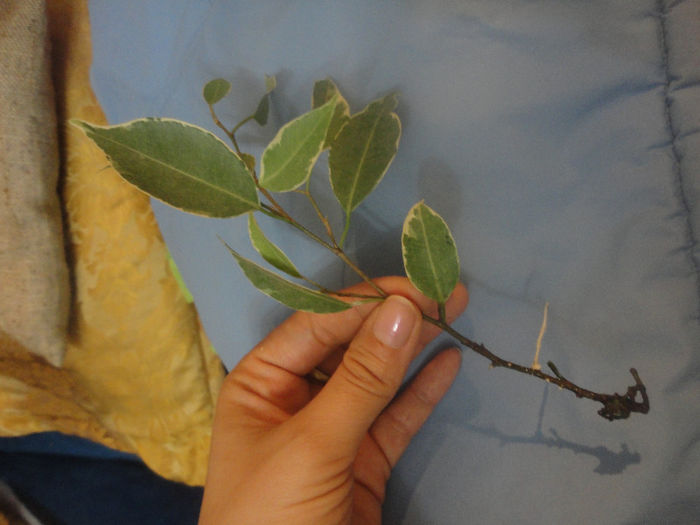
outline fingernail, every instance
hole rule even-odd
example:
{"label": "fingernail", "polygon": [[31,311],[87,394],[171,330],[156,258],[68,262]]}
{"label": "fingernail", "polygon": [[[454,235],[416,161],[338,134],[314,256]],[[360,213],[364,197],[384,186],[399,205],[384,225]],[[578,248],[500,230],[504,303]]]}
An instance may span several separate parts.
{"label": "fingernail", "polygon": [[408,299],[398,296],[390,296],[380,307],[374,325],[373,330],[375,337],[380,341],[386,345],[395,348],[400,348],[405,345],[411,334],[417,319],[415,308]]}

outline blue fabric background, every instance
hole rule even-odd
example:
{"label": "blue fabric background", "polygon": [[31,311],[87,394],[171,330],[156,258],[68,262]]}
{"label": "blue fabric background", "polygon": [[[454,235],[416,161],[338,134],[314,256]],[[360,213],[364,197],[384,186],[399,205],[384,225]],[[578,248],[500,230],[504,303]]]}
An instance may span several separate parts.
{"label": "blue fabric background", "polygon": [[[526,523],[692,523],[700,519],[700,383],[700,252],[698,248],[700,177],[700,1],[563,1],[533,0],[293,2],[284,1],[92,0],[94,86],[112,124],[144,116],[169,116],[215,129],[200,95],[204,82],[221,75],[233,83],[232,95],[218,106],[222,118],[232,124],[252,111],[264,89],[264,73],[278,76],[270,123],[263,129],[250,124],[240,135],[242,147],[258,155],[281,124],[308,109],[313,81],[330,75],[356,110],[388,91],[399,90],[403,134],[397,158],[381,185],[359,209],[348,242],[351,254],[374,275],[401,273],[399,233],[406,211],[422,197],[449,222],[459,246],[463,276],[471,292],[471,306],[455,326],[503,356],[526,364],[531,362],[545,301],[550,303],[549,329],[544,339],[542,361],[553,360],[565,375],[594,390],[622,392],[631,381],[628,368],[635,365],[650,389],[651,414],[612,424],[595,415],[598,406],[504,369],[489,371],[486,361],[467,352],[455,386],[400,462],[389,484],[384,520],[391,524]],[[186,215],[155,202],[159,223],[219,353],[230,367],[289,312],[254,290],[244,279],[216,235],[250,256],[244,219],[210,220]],[[305,271],[334,287],[354,281],[330,256],[311,249],[307,242],[264,220],[262,224]],[[322,162],[313,184],[317,192],[328,194]],[[285,203],[301,215],[309,214],[301,201],[290,197]]]}

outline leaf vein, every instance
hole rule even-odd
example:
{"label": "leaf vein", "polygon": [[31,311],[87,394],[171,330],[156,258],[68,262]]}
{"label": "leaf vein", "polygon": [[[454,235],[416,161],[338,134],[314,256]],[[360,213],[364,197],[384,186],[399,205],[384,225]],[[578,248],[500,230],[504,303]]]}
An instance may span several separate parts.
{"label": "leaf vein", "polygon": [[433,278],[436,291],[440,298],[438,302],[444,302],[441,291],[439,287],[439,278],[437,273],[437,269],[434,262],[432,254],[431,246],[428,234],[425,226],[424,211],[420,210],[421,215],[419,221],[423,235],[426,248],[426,253],[428,261]]}
{"label": "leaf vein", "polygon": [[217,190],[247,204],[254,204],[257,208],[258,204],[255,200],[248,200],[237,194],[220,186],[214,185],[203,179],[197,177],[191,174],[164,162],[150,155],[148,155],[136,149],[121,142],[102,135],[99,135],[101,139],[111,143],[128,151],[151,161],[156,164],[160,165],[173,171],[183,176],[188,179],[192,180],[210,188]]}
{"label": "leaf vein", "polygon": [[350,213],[352,211],[354,198],[360,178],[360,174],[366,160],[369,149],[379,122],[383,115],[380,114],[373,124],[365,145],[363,152],[352,180],[353,182],[349,194],[349,200],[346,209],[346,213]]}

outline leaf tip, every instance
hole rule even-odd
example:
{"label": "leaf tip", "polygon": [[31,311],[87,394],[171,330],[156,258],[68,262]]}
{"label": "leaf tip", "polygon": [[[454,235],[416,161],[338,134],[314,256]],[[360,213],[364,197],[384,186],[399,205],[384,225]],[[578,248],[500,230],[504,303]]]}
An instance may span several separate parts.
{"label": "leaf tip", "polygon": [[277,80],[275,75],[269,75],[265,74],[264,79],[265,77],[265,82],[266,92],[269,93],[275,89],[277,85]]}
{"label": "leaf tip", "polygon": [[86,134],[86,135],[90,132],[95,130],[95,126],[83,120],[74,118],[68,120],[69,125],[70,125]]}
{"label": "leaf tip", "polygon": [[398,105],[399,101],[399,95],[398,91],[391,92],[382,99],[382,106],[387,112],[391,112],[395,110]]}

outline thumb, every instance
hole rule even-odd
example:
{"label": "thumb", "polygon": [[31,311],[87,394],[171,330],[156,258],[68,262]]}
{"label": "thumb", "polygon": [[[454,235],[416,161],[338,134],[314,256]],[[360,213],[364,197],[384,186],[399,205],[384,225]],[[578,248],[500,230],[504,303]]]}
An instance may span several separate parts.
{"label": "thumb", "polygon": [[421,313],[411,301],[401,296],[391,296],[372,312],[350,344],[341,363],[328,382],[315,398],[303,411],[312,421],[323,422],[323,439],[338,452],[353,454],[374,421],[393,398],[400,386],[412,359],[419,339],[421,323]]}

